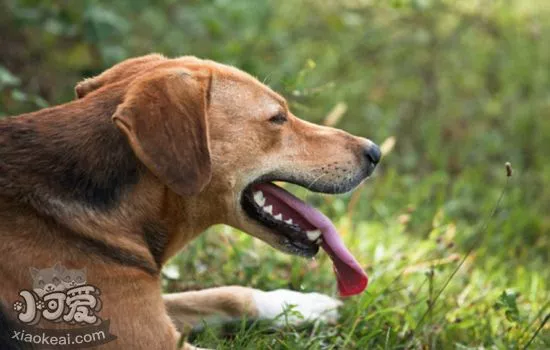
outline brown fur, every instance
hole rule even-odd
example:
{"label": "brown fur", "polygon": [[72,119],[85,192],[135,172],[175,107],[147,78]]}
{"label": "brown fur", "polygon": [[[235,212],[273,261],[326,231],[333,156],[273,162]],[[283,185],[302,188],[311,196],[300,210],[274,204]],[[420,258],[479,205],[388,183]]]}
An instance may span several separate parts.
{"label": "brown fur", "polygon": [[[239,206],[239,196],[245,186],[259,176],[283,174],[312,184],[326,192],[339,192],[364,176],[364,150],[371,142],[335,129],[313,125],[297,118],[290,113],[283,98],[250,76],[234,68],[192,57],[168,59],[160,55],[150,55],[120,63],[97,77],[86,80],[76,86],[77,101],[0,121],[0,302],[8,313],[20,290],[29,284],[28,267],[48,267],[58,260],[68,268],[88,267],[88,280],[101,289],[103,306],[100,316],[111,321],[112,332],[119,338],[101,349],[166,349],[176,347],[177,333],[165,309],[160,283],[159,271],[163,263],[209,226],[224,223],[241,229],[285,251],[278,235],[247,217]],[[230,316],[255,315],[249,289],[242,287],[225,287],[202,292],[186,293],[165,297],[169,312],[181,330],[206,315],[219,312]],[[289,120],[282,125],[270,124],[269,117],[283,113]]]}

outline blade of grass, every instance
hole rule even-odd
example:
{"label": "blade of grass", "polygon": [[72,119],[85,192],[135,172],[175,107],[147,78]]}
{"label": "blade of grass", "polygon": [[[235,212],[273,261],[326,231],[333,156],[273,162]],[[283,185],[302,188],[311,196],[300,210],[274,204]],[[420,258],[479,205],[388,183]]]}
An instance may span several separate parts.
{"label": "blade of grass", "polygon": [[427,315],[431,313],[436,302],[468,258],[475,248],[479,246],[483,239],[486,231],[490,222],[495,215],[506,192],[509,185],[512,172],[510,163],[506,163],[506,172],[507,178],[502,190],[493,208],[483,222],[476,238],[466,252],[464,256],[456,267],[443,284],[443,287],[438,290],[428,308],[421,317],[417,325],[413,331],[413,334],[416,334],[417,330],[422,326]]}

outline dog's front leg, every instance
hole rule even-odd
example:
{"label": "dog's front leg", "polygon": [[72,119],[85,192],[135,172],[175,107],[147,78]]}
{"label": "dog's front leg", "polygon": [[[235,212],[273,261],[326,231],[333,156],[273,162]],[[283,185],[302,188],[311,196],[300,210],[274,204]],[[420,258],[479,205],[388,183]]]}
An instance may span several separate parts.
{"label": "dog's front leg", "polygon": [[[164,300],[167,311],[179,331],[185,334],[192,328],[205,322],[215,321],[227,321],[244,318],[251,319],[274,320],[276,324],[281,325],[287,322],[291,324],[297,324],[309,321],[319,320],[327,322],[335,322],[338,316],[337,308],[343,303],[326,295],[315,293],[302,293],[283,289],[272,291],[263,291],[256,289],[238,286],[227,286],[197,291],[168,294],[163,295]],[[289,306],[300,314],[292,312],[284,317],[280,317]]]}

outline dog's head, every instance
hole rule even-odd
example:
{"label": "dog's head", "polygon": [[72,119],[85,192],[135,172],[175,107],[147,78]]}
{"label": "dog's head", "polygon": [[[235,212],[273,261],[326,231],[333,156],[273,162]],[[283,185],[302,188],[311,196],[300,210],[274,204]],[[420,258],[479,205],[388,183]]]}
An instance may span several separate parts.
{"label": "dog's head", "polygon": [[350,191],[371,174],[380,159],[380,150],[370,141],[333,128],[315,125],[298,118],[290,111],[285,99],[251,76],[235,68],[209,61],[188,57],[169,60],[159,55],[152,55],[121,63],[97,77],[80,83],[76,89],[78,97],[82,98],[114,80],[123,80],[127,87],[124,99],[113,116],[113,121],[127,137],[132,148],[139,159],[164,185],[183,198],[195,198],[195,203],[203,203],[216,223],[224,223],[242,230],[285,252],[308,257],[315,255],[321,246],[342,265],[339,270],[355,263],[340,242],[330,221],[316,210],[273,183],[278,180],[299,185],[312,191],[326,193],[340,193]]}

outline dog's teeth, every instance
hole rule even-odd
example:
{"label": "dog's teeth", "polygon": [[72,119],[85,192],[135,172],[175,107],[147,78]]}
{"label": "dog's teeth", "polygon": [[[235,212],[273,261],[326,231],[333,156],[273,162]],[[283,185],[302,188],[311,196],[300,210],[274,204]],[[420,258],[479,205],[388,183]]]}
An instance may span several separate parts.
{"label": "dog's teeth", "polygon": [[307,236],[310,241],[316,241],[321,235],[321,231],[319,230],[314,230],[310,231],[306,231]]}
{"label": "dog's teeth", "polygon": [[272,214],[272,205],[269,205],[265,207],[262,209],[269,214]]}
{"label": "dog's teeth", "polygon": [[275,215],[274,218],[275,219],[281,221],[282,221],[282,214],[278,213],[280,214]]}
{"label": "dog's teeth", "polygon": [[266,200],[264,196],[262,191],[257,191],[253,194],[255,202],[260,206],[262,206],[264,205]]}
{"label": "dog's teeth", "polygon": [[293,221],[290,217],[288,220],[284,221],[286,223],[290,225],[294,224],[293,223]]}

